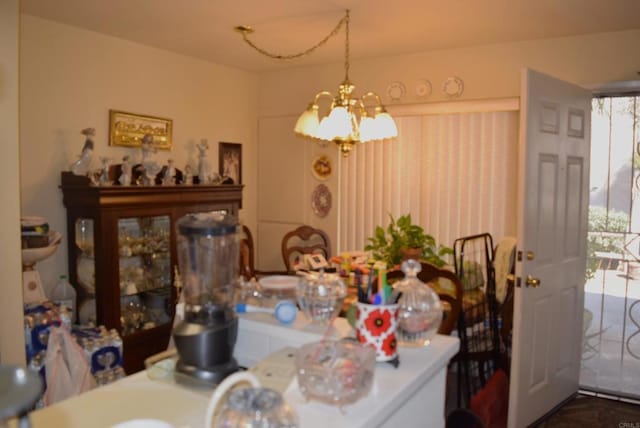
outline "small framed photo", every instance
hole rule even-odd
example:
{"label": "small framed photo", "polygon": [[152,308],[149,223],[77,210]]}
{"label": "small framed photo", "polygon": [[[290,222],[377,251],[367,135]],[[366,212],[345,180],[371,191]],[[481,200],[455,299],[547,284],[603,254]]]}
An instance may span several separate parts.
{"label": "small framed photo", "polygon": [[326,268],[328,267],[328,263],[324,256],[321,254],[308,254],[304,256],[307,263],[310,267],[312,269],[317,269]]}
{"label": "small framed photo", "polygon": [[229,178],[233,180],[233,184],[242,184],[242,144],[238,143],[219,142],[219,175],[224,179]]}
{"label": "small framed photo", "polygon": [[159,149],[171,150],[172,146],[172,120],[164,118],[146,115],[137,114],[114,110],[109,110],[109,145],[114,146],[137,147],[141,147],[143,137],[147,134],[152,135],[154,146]]}
{"label": "small framed photo", "polygon": [[297,255],[294,259],[292,263],[292,269],[295,271],[302,270],[306,270],[308,267],[306,261],[306,260],[303,256]]}

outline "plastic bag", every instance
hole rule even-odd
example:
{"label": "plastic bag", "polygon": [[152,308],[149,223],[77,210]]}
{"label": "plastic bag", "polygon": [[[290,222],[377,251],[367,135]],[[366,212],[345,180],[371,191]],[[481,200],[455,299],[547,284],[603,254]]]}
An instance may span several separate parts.
{"label": "plastic bag", "polygon": [[52,327],[50,331],[44,365],[45,363],[46,383],[47,387],[44,396],[44,404],[50,405],[76,395],[90,390],[96,387],[96,382],[91,372],[90,366],[83,351],[68,330],[60,327]]}

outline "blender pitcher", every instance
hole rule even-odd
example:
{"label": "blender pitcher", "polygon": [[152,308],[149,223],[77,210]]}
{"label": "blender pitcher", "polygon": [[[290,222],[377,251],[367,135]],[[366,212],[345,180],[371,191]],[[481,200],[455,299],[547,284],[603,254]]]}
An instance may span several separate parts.
{"label": "blender pitcher", "polygon": [[177,235],[177,254],[183,287],[184,307],[184,320],[174,327],[173,335],[179,357],[175,370],[210,384],[217,384],[239,368],[232,353],[237,339],[238,321],[233,305],[233,294],[238,275],[238,262],[239,250],[238,225],[235,217],[219,213],[188,214],[176,221]]}

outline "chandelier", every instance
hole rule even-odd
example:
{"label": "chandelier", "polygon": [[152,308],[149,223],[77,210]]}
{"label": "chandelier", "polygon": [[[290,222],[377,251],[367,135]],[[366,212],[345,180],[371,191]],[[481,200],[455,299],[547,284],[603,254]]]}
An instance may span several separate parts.
{"label": "chandelier", "polygon": [[[310,53],[327,42],[331,37],[335,36],[343,25],[345,26],[345,79],[339,86],[338,92],[335,96],[328,91],[318,92],[298,119],[293,131],[298,135],[322,142],[334,142],[344,157],[348,156],[357,142],[364,143],[370,141],[390,139],[396,137],[398,133],[394,120],[387,112],[378,95],[373,92],[368,92],[357,98],[353,93],[355,87],[349,79],[349,55],[350,51],[349,38],[349,10],[346,10],[345,15],[328,35],[314,46],[300,53],[288,55],[279,55],[270,53],[260,48],[248,39],[248,35],[253,32],[253,28],[246,26],[239,26],[235,29],[241,33],[245,42],[260,53],[275,59],[290,59],[297,58]],[[323,98],[327,98],[331,101],[328,113],[321,118],[319,101]]]}

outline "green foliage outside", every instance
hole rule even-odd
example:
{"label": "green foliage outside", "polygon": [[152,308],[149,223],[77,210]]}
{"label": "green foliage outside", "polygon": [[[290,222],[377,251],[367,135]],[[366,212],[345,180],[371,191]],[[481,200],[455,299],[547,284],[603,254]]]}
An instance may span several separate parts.
{"label": "green foliage outside", "polygon": [[627,231],[629,221],[629,217],[626,213],[617,211],[609,211],[607,217],[607,211],[605,207],[589,206],[588,247],[586,277],[588,279],[593,277],[598,266],[598,261],[595,252],[608,252],[620,254],[624,253],[624,237],[623,233]]}

